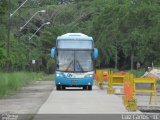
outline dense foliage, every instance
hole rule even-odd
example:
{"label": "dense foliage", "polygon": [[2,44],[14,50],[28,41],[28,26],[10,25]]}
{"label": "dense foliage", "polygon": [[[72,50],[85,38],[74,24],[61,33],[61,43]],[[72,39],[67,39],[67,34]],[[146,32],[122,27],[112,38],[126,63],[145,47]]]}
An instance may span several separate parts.
{"label": "dense foliage", "polygon": [[[100,56],[96,63],[98,67],[115,67],[120,69],[124,69],[135,68],[138,61],[143,67],[147,66],[151,66],[152,63],[158,67],[160,64],[160,44],[159,40],[160,36],[160,0],[29,0],[11,19],[10,50],[10,55],[8,58],[6,55],[6,44],[7,38],[6,36],[8,27],[7,24],[8,4],[7,0],[0,0],[0,66],[3,70],[5,68],[6,60],[10,60],[10,69],[15,70],[28,70],[32,67],[33,68],[34,66],[36,70],[43,70],[48,71],[52,65],[54,65],[54,60],[50,58],[49,53],[51,47],[55,46],[55,41],[57,36],[65,33],[72,32],[81,32],[88,35],[92,36],[95,40],[95,45],[99,50]],[[19,30],[32,15],[37,11],[42,9],[46,9],[46,13],[40,13],[35,16],[25,28],[21,31]],[[43,27],[30,41],[28,39],[41,25],[47,21],[51,21],[51,25]],[[13,11],[24,1],[18,0],[11,0],[12,7],[11,11]],[[36,60],[37,65],[33,66],[31,64],[31,60]]]}

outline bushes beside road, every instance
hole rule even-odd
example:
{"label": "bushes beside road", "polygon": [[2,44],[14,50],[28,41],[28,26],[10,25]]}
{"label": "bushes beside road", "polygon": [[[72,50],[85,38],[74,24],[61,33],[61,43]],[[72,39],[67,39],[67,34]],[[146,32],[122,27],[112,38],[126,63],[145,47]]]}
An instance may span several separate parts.
{"label": "bushes beside road", "polygon": [[141,77],[143,74],[144,76],[145,70],[141,69],[139,70],[131,70],[126,72],[131,72],[132,73],[137,77]]}
{"label": "bushes beside road", "polygon": [[11,73],[0,73],[0,96],[3,96],[7,94],[15,91],[19,89],[19,88],[28,84],[35,80],[49,80],[53,79],[53,75],[46,75],[42,73],[28,72],[15,72]]}

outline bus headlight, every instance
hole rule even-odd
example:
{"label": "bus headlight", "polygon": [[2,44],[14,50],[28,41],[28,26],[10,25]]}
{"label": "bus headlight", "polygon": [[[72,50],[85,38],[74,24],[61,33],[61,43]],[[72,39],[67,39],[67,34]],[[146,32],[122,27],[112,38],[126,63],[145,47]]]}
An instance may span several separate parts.
{"label": "bus headlight", "polygon": [[93,74],[89,74],[84,77],[86,77],[91,78],[89,77],[93,77]]}
{"label": "bus headlight", "polygon": [[64,76],[60,73],[56,73],[56,77],[62,77]]}

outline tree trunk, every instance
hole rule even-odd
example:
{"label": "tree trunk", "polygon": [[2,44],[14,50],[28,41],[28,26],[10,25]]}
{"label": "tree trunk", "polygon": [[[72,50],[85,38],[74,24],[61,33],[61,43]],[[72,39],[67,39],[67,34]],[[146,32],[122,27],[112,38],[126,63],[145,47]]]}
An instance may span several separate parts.
{"label": "tree trunk", "polygon": [[59,1],[61,2],[62,5],[64,1],[63,0]]}
{"label": "tree trunk", "polygon": [[134,51],[132,51],[131,54],[131,70],[133,70],[134,64]]}
{"label": "tree trunk", "polygon": [[117,54],[118,50],[117,52],[117,47],[116,47],[115,60],[115,70],[117,70],[118,60],[118,52]]}

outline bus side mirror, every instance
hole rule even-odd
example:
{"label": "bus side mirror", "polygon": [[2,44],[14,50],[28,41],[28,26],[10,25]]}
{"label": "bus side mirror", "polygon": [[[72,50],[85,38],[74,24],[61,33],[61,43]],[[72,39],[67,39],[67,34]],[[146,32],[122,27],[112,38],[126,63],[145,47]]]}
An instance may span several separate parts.
{"label": "bus side mirror", "polygon": [[98,49],[96,48],[94,48],[94,54],[93,52],[94,57],[93,55],[94,59],[96,59],[98,58]]}
{"label": "bus side mirror", "polygon": [[50,54],[53,59],[55,55],[55,48],[52,48],[51,50],[51,54]]}

